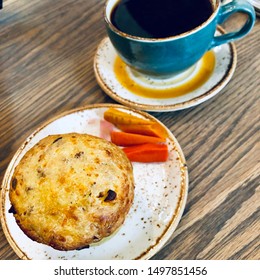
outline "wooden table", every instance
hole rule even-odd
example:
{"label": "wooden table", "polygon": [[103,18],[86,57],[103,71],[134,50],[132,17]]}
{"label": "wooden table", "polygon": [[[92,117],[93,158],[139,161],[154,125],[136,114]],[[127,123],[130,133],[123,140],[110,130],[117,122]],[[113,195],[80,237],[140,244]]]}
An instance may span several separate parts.
{"label": "wooden table", "polygon": [[[166,125],[172,132],[180,143],[186,158],[189,170],[189,191],[187,204],[180,224],[168,243],[153,259],[260,259],[260,222],[259,163],[259,143],[257,135],[259,130],[260,54],[260,23],[258,19],[251,33],[245,38],[236,42],[238,59],[236,71],[228,85],[215,97],[198,106],[177,112],[151,113]],[[116,103],[101,90],[97,83],[93,70],[93,58],[98,44],[106,34],[102,17],[104,1],[96,0],[68,0],[46,1],[6,0],[0,14],[0,180],[2,180],[8,164],[15,152],[24,140],[44,121],[62,112],[89,104],[104,103]],[[0,259],[17,259],[16,255],[9,245],[0,227]],[[239,14],[230,23],[234,28],[246,19]]]}

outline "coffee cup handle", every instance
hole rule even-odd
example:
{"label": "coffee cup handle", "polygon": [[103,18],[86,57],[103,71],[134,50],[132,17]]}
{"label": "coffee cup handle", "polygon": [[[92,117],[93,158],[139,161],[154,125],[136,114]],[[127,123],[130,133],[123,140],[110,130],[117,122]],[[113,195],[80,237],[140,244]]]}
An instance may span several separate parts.
{"label": "coffee cup handle", "polygon": [[214,37],[210,47],[210,49],[213,48],[222,44],[228,43],[241,38],[245,36],[252,28],[255,22],[255,18],[256,18],[254,9],[252,5],[248,2],[243,0],[236,0],[221,6],[220,9],[218,16],[217,23],[221,24],[227,20],[231,15],[238,12],[247,14],[248,18],[246,22],[241,28],[240,30],[222,35]]}

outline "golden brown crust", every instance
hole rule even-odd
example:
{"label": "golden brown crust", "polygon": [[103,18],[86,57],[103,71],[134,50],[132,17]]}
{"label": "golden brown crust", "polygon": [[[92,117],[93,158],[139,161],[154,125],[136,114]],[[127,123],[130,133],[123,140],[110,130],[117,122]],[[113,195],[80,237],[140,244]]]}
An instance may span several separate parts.
{"label": "golden brown crust", "polygon": [[49,245],[58,250],[68,250],[79,249],[110,235],[123,223],[133,201],[134,193],[134,185],[132,168],[131,164],[121,149],[109,142],[100,138],[84,134],[70,133],[71,134],[52,135],[43,139],[26,153],[15,169],[11,182],[10,191],[11,209],[19,226],[27,236],[36,241]]}

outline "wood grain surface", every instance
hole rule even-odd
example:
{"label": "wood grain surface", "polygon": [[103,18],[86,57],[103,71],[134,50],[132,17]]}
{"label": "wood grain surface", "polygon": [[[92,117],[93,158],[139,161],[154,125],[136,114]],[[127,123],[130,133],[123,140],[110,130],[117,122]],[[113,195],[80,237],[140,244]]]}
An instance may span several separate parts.
{"label": "wood grain surface", "polygon": [[[166,246],[155,255],[152,259],[260,259],[260,238],[259,134],[260,52],[260,23],[258,18],[250,35],[235,43],[238,57],[236,70],[229,84],[215,97],[196,107],[176,112],[152,113],[170,129],[181,145],[188,164],[190,185],[187,204],[181,222]],[[67,110],[90,104],[115,102],[106,95],[97,84],[93,70],[93,58],[98,44],[106,35],[103,17],[104,1],[96,0],[46,0],[42,1],[6,0],[0,14],[0,180],[2,181],[6,168],[15,152],[25,139],[40,125],[48,119]],[[0,227],[0,259],[18,259]],[[245,21],[244,15],[236,15],[224,26],[227,30],[237,28]]]}

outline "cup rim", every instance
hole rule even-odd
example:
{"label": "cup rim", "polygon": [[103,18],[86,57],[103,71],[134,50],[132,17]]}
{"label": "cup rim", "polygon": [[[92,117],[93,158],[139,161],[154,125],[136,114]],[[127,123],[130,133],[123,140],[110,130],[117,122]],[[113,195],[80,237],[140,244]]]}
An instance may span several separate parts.
{"label": "cup rim", "polygon": [[[201,24],[193,29],[177,35],[170,36],[163,38],[149,38],[136,36],[128,34],[122,31],[121,31],[113,25],[110,19],[107,15],[107,9],[108,5],[111,0],[106,0],[105,6],[103,12],[105,21],[111,30],[120,36],[123,37],[136,41],[149,42],[163,42],[167,41],[176,40],[187,36],[195,33],[203,28],[211,22],[216,16],[217,15],[220,8],[220,0],[215,0],[216,2],[216,6],[213,12],[209,18]],[[113,6],[112,10],[114,7],[119,1],[120,0],[117,0]]]}

